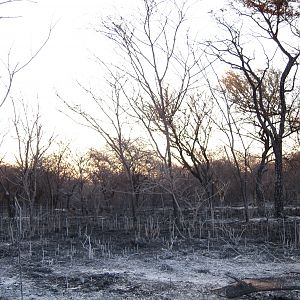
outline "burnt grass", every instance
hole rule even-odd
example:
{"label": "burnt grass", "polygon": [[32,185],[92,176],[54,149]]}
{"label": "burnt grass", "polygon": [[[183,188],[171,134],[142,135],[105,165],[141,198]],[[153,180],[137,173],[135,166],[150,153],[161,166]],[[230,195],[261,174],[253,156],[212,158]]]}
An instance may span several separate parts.
{"label": "burnt grass", "polygon": [[[61,211],[52,215],[43,213],[36,214],[34,231],[29,229],[28,218],[21,218],[10,219],[3,216],[0,225],[0,299],[86,299],[225,299],[212,291],[235,281],[231,278],[257,278],[283,276],[295,272],[300,272],[300,218],[294,215],[283,219],[252,218],[247,224],[231,210],[228,212],[216,212],[196,223],[186,222],[180,230],[173,224],[172,217],[146,214],[140,217],[135,227],[130,218],[123,215],[105,216],[71,216]],[[241,297],[238,299],[300,299],[300,290],[288,291],[264,292]]]}

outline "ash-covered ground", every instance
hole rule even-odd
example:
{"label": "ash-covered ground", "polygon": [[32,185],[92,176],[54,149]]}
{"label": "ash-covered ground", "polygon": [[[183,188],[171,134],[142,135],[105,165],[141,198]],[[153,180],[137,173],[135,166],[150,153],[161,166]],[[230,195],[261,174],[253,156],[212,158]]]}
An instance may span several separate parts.
{"label": "ash-covered ground", "polygon": [[[108,232],[96,239],[84,234],[80,236],[70,237],[54,236],[17,243],[4,242],[0,244],[0,300],[25,299],[140,299],[168,299],[172,300],[187,299],[225,299],[215,294],[213,290],[233,282],[232,276],[240,279],[247,278],[274,277],[296,272],[300,274],[300,252],[295,248],[273,243],[250,243],[245,240],[237,244],[234,240],[220,238],[200,239],[186,239],[178,238],[171,240],[161,238],[156,240],[148,241],[134,238],[130,235],[112,232]],[[278,291],[260,293],[244,296],[238,299],[300,299],[300,291]]]}

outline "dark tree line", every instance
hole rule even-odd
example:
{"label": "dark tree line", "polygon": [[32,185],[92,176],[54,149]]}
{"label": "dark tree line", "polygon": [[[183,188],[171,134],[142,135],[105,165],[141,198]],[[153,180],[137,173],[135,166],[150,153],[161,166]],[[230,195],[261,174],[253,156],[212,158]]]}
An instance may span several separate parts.
{"label": "dark tree line", "polygon": [[[128,178],[127,172],[113,151],[103,151],[91,150],[84,155],[73,157],[69,148],[63,144],[56,153],[43,156],[37,165],[31,165],[26,171],[29,177],[35,175],[33,180],[23,181],[24,169],[20,166],[15,166],[2,163],[0,171],[1,199],[1,206],[10,217],[14,217],[14,209],[16,199],[28,214],[41,207],[49,212],[64,211],[80,215],[98,216],[107,214],[122,213],[130,215],[135,218],[146,210],[155,211],[162,208],[169,209],[172,205],[172,199],[164,185],[168,184],[168,178],[163,165],[154,152],[150,153],[143,148],[131,148],[134,155],[128,158],[128,163],[134,164],[135,171],[132,179]],[[225,157],[221,158],[213,155],[209,158],[215,187],[213,195],[208,199],[206,188],[183,166],[178,165],[173,169],[175,185],[174,193],[181,210],[197,211],[200,205],[202,210],[221,206],[241,206],[242,204],[238,178],[232,177],[237,171],[235,164]],[[283,165],[286,205],[294,205],[299,201],[300,193],[298,185],[299,172],[299,152],[295,152],[284,159]],[[252,172],[247,175],[247,197],[252,207],[258,203],[256,188],[256,169],[260,167],[259,157],[251,157],[250,167]],[[275,162],[269,162],[262,183],[264,187],[264,197],[267,208],[272,206],[272,190],[270,186],[275,180],[274,176]],[[135,201],[132,203],[132,182],[134,182]],[[29,191],[34,192],[34,197],[28,198]],[[271,214],[269,208],[268,217]]]}

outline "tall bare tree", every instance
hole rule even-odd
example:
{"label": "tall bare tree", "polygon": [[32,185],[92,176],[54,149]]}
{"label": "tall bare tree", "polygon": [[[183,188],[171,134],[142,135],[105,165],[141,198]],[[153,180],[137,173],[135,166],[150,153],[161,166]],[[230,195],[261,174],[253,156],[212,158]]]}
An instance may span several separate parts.
{"label": "tall bare tree", "polygon": [[136,115],[148,133],[152,142],[165,166],[165,173],[168,183],[168,188],[172,201],[175,221],[179,224],[180,208],[175,193],[173,168],[172,141],[172,131],[170,126],[182,103],[193,88],[196,88],[197,76],[199,72],[197,61],[192,54],[190,41],[185,26],[187,7],[186,3],[179,5],[174,1],[163,1],[141,0],[143,6],[140,12],[141,17],[132,21],[124,19],[123,17],[105,20],[100,30],[117,46],[124,61],[123,65],[115,66],[119,72],[126,75],[133,87],[131,93],[127,90],[123,91],[127,96]]}
{"label": "tall bare tree", "polygon": [[244,208],[245,221],[249,222],[248,204],[249,202],[247,192],[247,176],[249,163],[249,150],[251,142],[247,141],[244,126],[244,121],[239,112],[235,108],[233,104],[230,100],[220,78],[216,72],[215,75],[218,83],[216,88],[211,85],[209,78],[207,78],[207,82],[213,97],[219,109],[220,117],[213,121],[219,130],[225,136],[224,145],[224,151],[228,160],[233,162],[235,169],[234,175],[239,183],[239,187],[242,200],[243,200]]}
{"label": "tall bare tree", "polygon": [[[270,151],[272,147],[270,137],[263,127],[257,122],[255,106],[252,100],[252,89],[245,77],[234,72],[231,71],[226,74],[222,81],[230,100],[239,112],[240,111],[243,117],[244,122],[249,128],[248,137],[257,141],[262,145],[262,150],[259,163],[256,172],[256,198],[260,213],[264,215],[265,209],[265,202],[262,179],[263,181],[263,175],[267,170],[267,165],[272,152]],[[262,99],[266,111],[269,117],[275,125],[278,116],[277,103],[279,96],[280,72],[273,69],[270,69],[265,75],[265,79],[262,85],[263,99]],[[290,113],[289,118],[290,120],[299,114],[299,108],[295,112],[295,108],[289,106],[289,108],[294,109],[294,111]],[[293,134],[294,130],[288,130],[287,135]],[[265,127],[269,127],[269,126],[265,119]]]}
{"label": "tall bare tree", "polygon": [[[270,1],[256,0],[235,0],[229,5],[228,10],[222,10],[222,14],[215,18],[225,34],[220,40],[206,42],[207,52],[237,71],[244,77],[251,90],[251,99],[257,122],[270,140],[275,159],[274,216],[279,217],[283,216],[284,203],[283,182],[282,175],[283,139],[299,126],[293,119],[292,115],[299,104],[297,98],[292,97],[297,85],[300,50],[298,41],[300,36],[299,27],[299,21],[300,11],[296,3],[292,1],[282,1],[274,0]],[[268,78],[268,73],[271,68],[278,70],[279,81],[278,90],[278,96],[274,105],[277,114],[270,114],[264,96]],[[234,15],[239,18],[233,20]]]}

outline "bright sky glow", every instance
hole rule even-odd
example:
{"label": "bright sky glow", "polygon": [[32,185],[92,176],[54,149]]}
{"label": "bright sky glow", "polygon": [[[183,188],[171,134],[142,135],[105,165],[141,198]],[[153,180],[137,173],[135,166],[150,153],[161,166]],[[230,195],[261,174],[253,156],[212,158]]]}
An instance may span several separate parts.
{"label": "bright sky glow", "polygon": [[[127,16],[134,15],[139,0],[57,0],[37,0],[36,3],[25,1],[0,5],[0,16],[13,16],[17,18],[1,19],[0,33],[1,43],[0,56],[2,64],[0,68],[1,79],[5,84],[5,70],[3,66],[7,63],[7,55],[10,51],[10,61],[12,65],[24,62],[43,43],[51,26],[55,25],[49,41],[45,47],[35,60],[15,78],[12,95],[15,98],[23,98],[25,102],[34,105],[39,102],[43,125],[48,132],[54,131],[63,140],[68,139],[73,141],[74,145],[80,149],[85,149],[102,145],[98,135],[75,124],[58,111],[62,106],[56,95],[56,91],[67,99],[74,99],[79,96],[76,81],[89,82],[98,80],[100,86],[103,80],[100,68],[91,61],[91,52],[105,60],[110,59],[113,52],[110,45],[100,34],[90,29],[98,24],[101,17],[121,14]],[[199,33],[208,31],[211,27],[208,11],[220,7],[221,0],[215,1],[199,0],[194,3],[194,13],[192,17],[199,26]],[[2,128],[9,128],[8,121],[12,119],[12,108],[9,100],[1,109],[1,119],[0,124]],[[6,146],[4,150],[0,153],[8,153]]]}

